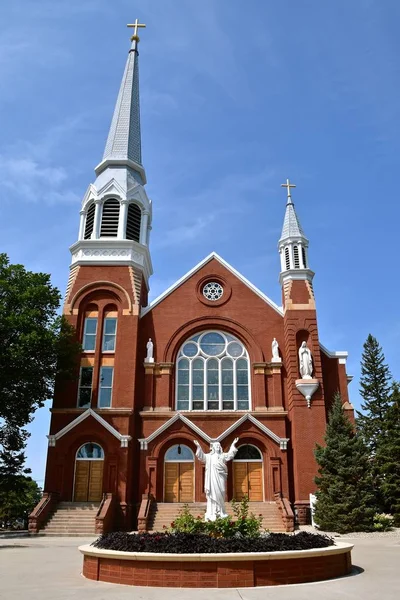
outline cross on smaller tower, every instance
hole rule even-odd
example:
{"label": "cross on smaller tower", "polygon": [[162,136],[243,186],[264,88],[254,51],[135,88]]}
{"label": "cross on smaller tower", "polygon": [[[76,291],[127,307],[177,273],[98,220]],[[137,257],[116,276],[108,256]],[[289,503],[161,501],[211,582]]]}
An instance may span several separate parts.
{"label": "cross on smaller tower", "polygon": [[287,189],[287,196],[288,200],[291,199],[290,187],[291,188],[295,188],[296,186],[295,184],[291,184],[289,180],[290,179],[287,179],[285,184],[281,184],[281,187],[286,187]]}
{"label": "cross on smaller tower", "polygon": [[138,28],[144,28],[147,26],[144,24],[140,24],[137,18],[133,24],[127,24],[127,27],[134,28],[133,34],[131,38],[131,41],[139,41],[139,37],[137,32],[138,30]]}

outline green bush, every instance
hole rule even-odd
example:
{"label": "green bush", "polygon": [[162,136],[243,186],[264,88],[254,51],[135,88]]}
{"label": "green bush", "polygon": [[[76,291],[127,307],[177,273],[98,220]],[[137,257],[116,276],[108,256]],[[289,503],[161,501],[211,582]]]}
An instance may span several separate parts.
{"label": "green bush", "polygon": [[374,515],[373,522],[373,526],[375,531],[388,531],[392,529],[394,524],[394,518],[389,514],[382,513],[380,514],[378,513]]}
{"label": "green bush", "polygon": [[169,533],[181,533],[204,534],[217,538],[228,538],[239,534],[245,537],[249,537],[254,538],[260,535],[262,527],[262,515],[257,516],[249,512],[249,501],[246,497],[239,503],[233,501],[231,502],[234,517],[220,517],[213,521],[204,521],[202,516],[195,517],[190,513],[189,505],[185,504],[176,518],[168,529]]}

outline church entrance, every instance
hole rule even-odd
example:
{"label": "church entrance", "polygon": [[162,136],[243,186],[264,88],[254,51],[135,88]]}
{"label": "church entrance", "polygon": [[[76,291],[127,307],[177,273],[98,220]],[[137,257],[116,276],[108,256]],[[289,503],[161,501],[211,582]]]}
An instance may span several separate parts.
{"label": "church entrance", "polygon": [[192,451],[189,447],[179,444],[169,448],[165,456],[164,481],[164,501],[173,503],[178,502],[194,502],[194,456]]}
{"label": "church entrance", "polygon": [[249,445],[244,445],[239,448],[233,463],[233,496],[235,500],[240,501],[247,496],[251,502],[258,502],[263,501],[263,489],[262,456],[260,452],[255,446]]}
{"label": "church entrance", "polygon": [[76,455],[75,470],[74,497],[74,502],[98,502],[101,500],[103,491],[103,478],[104,450],[97,444],[91,443],[87,443],[80,447]]}

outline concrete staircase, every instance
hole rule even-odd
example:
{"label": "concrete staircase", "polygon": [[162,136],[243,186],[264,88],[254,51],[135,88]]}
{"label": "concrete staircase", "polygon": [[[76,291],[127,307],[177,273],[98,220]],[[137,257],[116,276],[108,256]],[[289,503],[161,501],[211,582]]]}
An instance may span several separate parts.
{"label": "concrete staircase", "polygon": [[38,533],[42,535],[65,536],[95,536],[95,519],[100,503],[61,502],[56,507],[54,512],[53,512],[43,528]]}
{"label": "concrete staircase", "polygon": [[[159,503],[153,502],[150,511],[148,525],[149,531],[163,531],[164,527],[170,527],[170,525],[178,515],[184,504],[182,503]],[[263,518],[262,527],[274,532],[284,532],[285,530],[280,510],[275,502],[251,502],[249,505],[249,511],[253,513],[257,516],[261,514]],[[196,517],[199,515],[203,518],[206,508],[206,503],[190,503],[188,505],[191,513]],[[230,503],[226,503],[226,507],[228,515],[233,515]]]}

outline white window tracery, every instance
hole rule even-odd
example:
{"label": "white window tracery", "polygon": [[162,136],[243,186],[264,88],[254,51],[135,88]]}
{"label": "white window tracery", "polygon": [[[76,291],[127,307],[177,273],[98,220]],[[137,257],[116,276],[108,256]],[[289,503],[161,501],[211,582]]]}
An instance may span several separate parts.
{"label": "white window tracery", "polygon": [[176,377],[176,410],[250,410],[250,391],[249,360],[247,351],[242,342],[235,337],[222,331],[206,331],[191,337],[184,342],[178,354]]}

